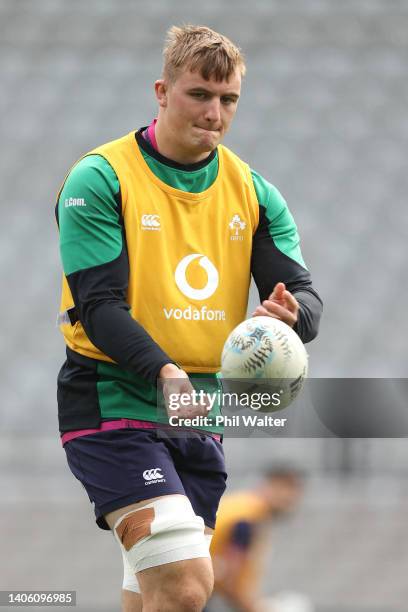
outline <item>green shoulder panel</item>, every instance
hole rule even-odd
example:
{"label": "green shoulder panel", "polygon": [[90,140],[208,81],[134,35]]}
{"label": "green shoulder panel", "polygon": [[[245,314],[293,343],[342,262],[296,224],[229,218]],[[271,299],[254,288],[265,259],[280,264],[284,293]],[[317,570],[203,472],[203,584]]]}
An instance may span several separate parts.
{"label": "green shoulder panel", "polygon": [[65,275],[109,262],[118,257],[122,249],[122,228],[120,216],[120,209],[118,204],[119,182],[115,172],[108,162],[100,155],[88,155],[83,158],[73,167],[66,180],[61,191],[58,202],[58,213],[60,236],[60,251]]}
{"label": "green shoulder panel", "polygon": [[268,221],[268,227],[270,235],[275,245],[280,251],[306,269],[300,247],[300,241],[296,224],[284,198],[276,187],[267,181],[255,171],[251,170],[254,185],[259,205],[263,207]]}

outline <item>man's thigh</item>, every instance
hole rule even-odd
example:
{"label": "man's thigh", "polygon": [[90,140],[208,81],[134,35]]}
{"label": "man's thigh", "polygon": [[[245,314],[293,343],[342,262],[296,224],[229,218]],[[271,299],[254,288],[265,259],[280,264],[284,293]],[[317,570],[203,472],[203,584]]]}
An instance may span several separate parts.
{"label": "man's thigh", "polygon": [[174,494],[185,495],[184,488],[166,444],[160,439],[155,430],[129,430],[101,432],[72,440],[65,445],[68,464],[75,477],[82,483],[88,494],[89,499],[93,503],[98,526],[105,530],[110,528],[105,519],[105,515],[120,509],[122,510],[134,504],[161,496]]}
{"label": "man's thigh", "polygon": [[130,591],[123,589],[122,592],[121,605],[122,603],[122,612],[142,612],[142,598],[141,594]]}
{"label": "man's thigh", "polygon": [[189,499],[197,515],[202,517],[206,526],[213,530],[215,526],[216,514],[220,500],[225,490],[227,478],[223,448],[221,443],[210,436],[197,433],[191,433],[185,439],[168,440],[168,446],[186,495]]}

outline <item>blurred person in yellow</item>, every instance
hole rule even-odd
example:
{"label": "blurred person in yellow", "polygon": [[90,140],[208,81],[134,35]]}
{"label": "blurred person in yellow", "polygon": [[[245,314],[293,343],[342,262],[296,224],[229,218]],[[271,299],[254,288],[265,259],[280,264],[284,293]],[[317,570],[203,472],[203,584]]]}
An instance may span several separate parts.
{"label": "blurred person in yellow", "polygon": [[[303,485],[303,475],[299,470],[291,466],[282,465],[265,469],[262,480],[252,489],[238,491],[225,495],[221,501],[217,515],[216,527],[210,550],[213,562],[215,580],[214,593],[221,596],[235,612],[265,612],[270,608],[262,598],[260,591],[260,581],[264,573],[267,552],[270,544],[270,532],[274,521],[290,513],[298,504],[302,495]],[[216,612],[215,602],[210,600],[207,611]]]}

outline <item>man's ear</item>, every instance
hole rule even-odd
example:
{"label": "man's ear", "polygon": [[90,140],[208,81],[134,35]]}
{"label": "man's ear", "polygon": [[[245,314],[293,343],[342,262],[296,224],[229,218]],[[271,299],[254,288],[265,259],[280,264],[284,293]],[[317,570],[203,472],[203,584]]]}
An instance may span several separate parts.
{"label": "man's ear", "polygon": [[163,108],[167,106],[167,96],[168,86],[164,79],[158,79],[160,80],[156,80],[155,85],[154,84],[156,98],[158,102],[160,107],[164,107]]}

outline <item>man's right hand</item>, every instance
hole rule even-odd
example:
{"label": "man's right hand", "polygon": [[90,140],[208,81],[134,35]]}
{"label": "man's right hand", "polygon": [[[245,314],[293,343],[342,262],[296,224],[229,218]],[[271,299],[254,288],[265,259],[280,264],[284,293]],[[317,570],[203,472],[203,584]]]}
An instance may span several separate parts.
{"label": "man's right hand", "polygon": [[[159,374],[167,411],[168,417],[178,417],[181,425],[183,425],[182,419],[187,418],[192,418],[196,416],[207,416],[209,412],[207,403],[198,403],[198,397],[194,395],[195,390],[191,383],[187,373],[173,364],[169,363],[162,367]],[[170,407],[170,400],[173,400],[172,405],[178,404],[178,408]],[[191,403],[186,402],[187,396],[191,396]],[[183,404],[181,401],[181,396],[183,396]],[[180,401],[176,401],[178,397]],[[192,402],[195,401],[196,405]]]}

